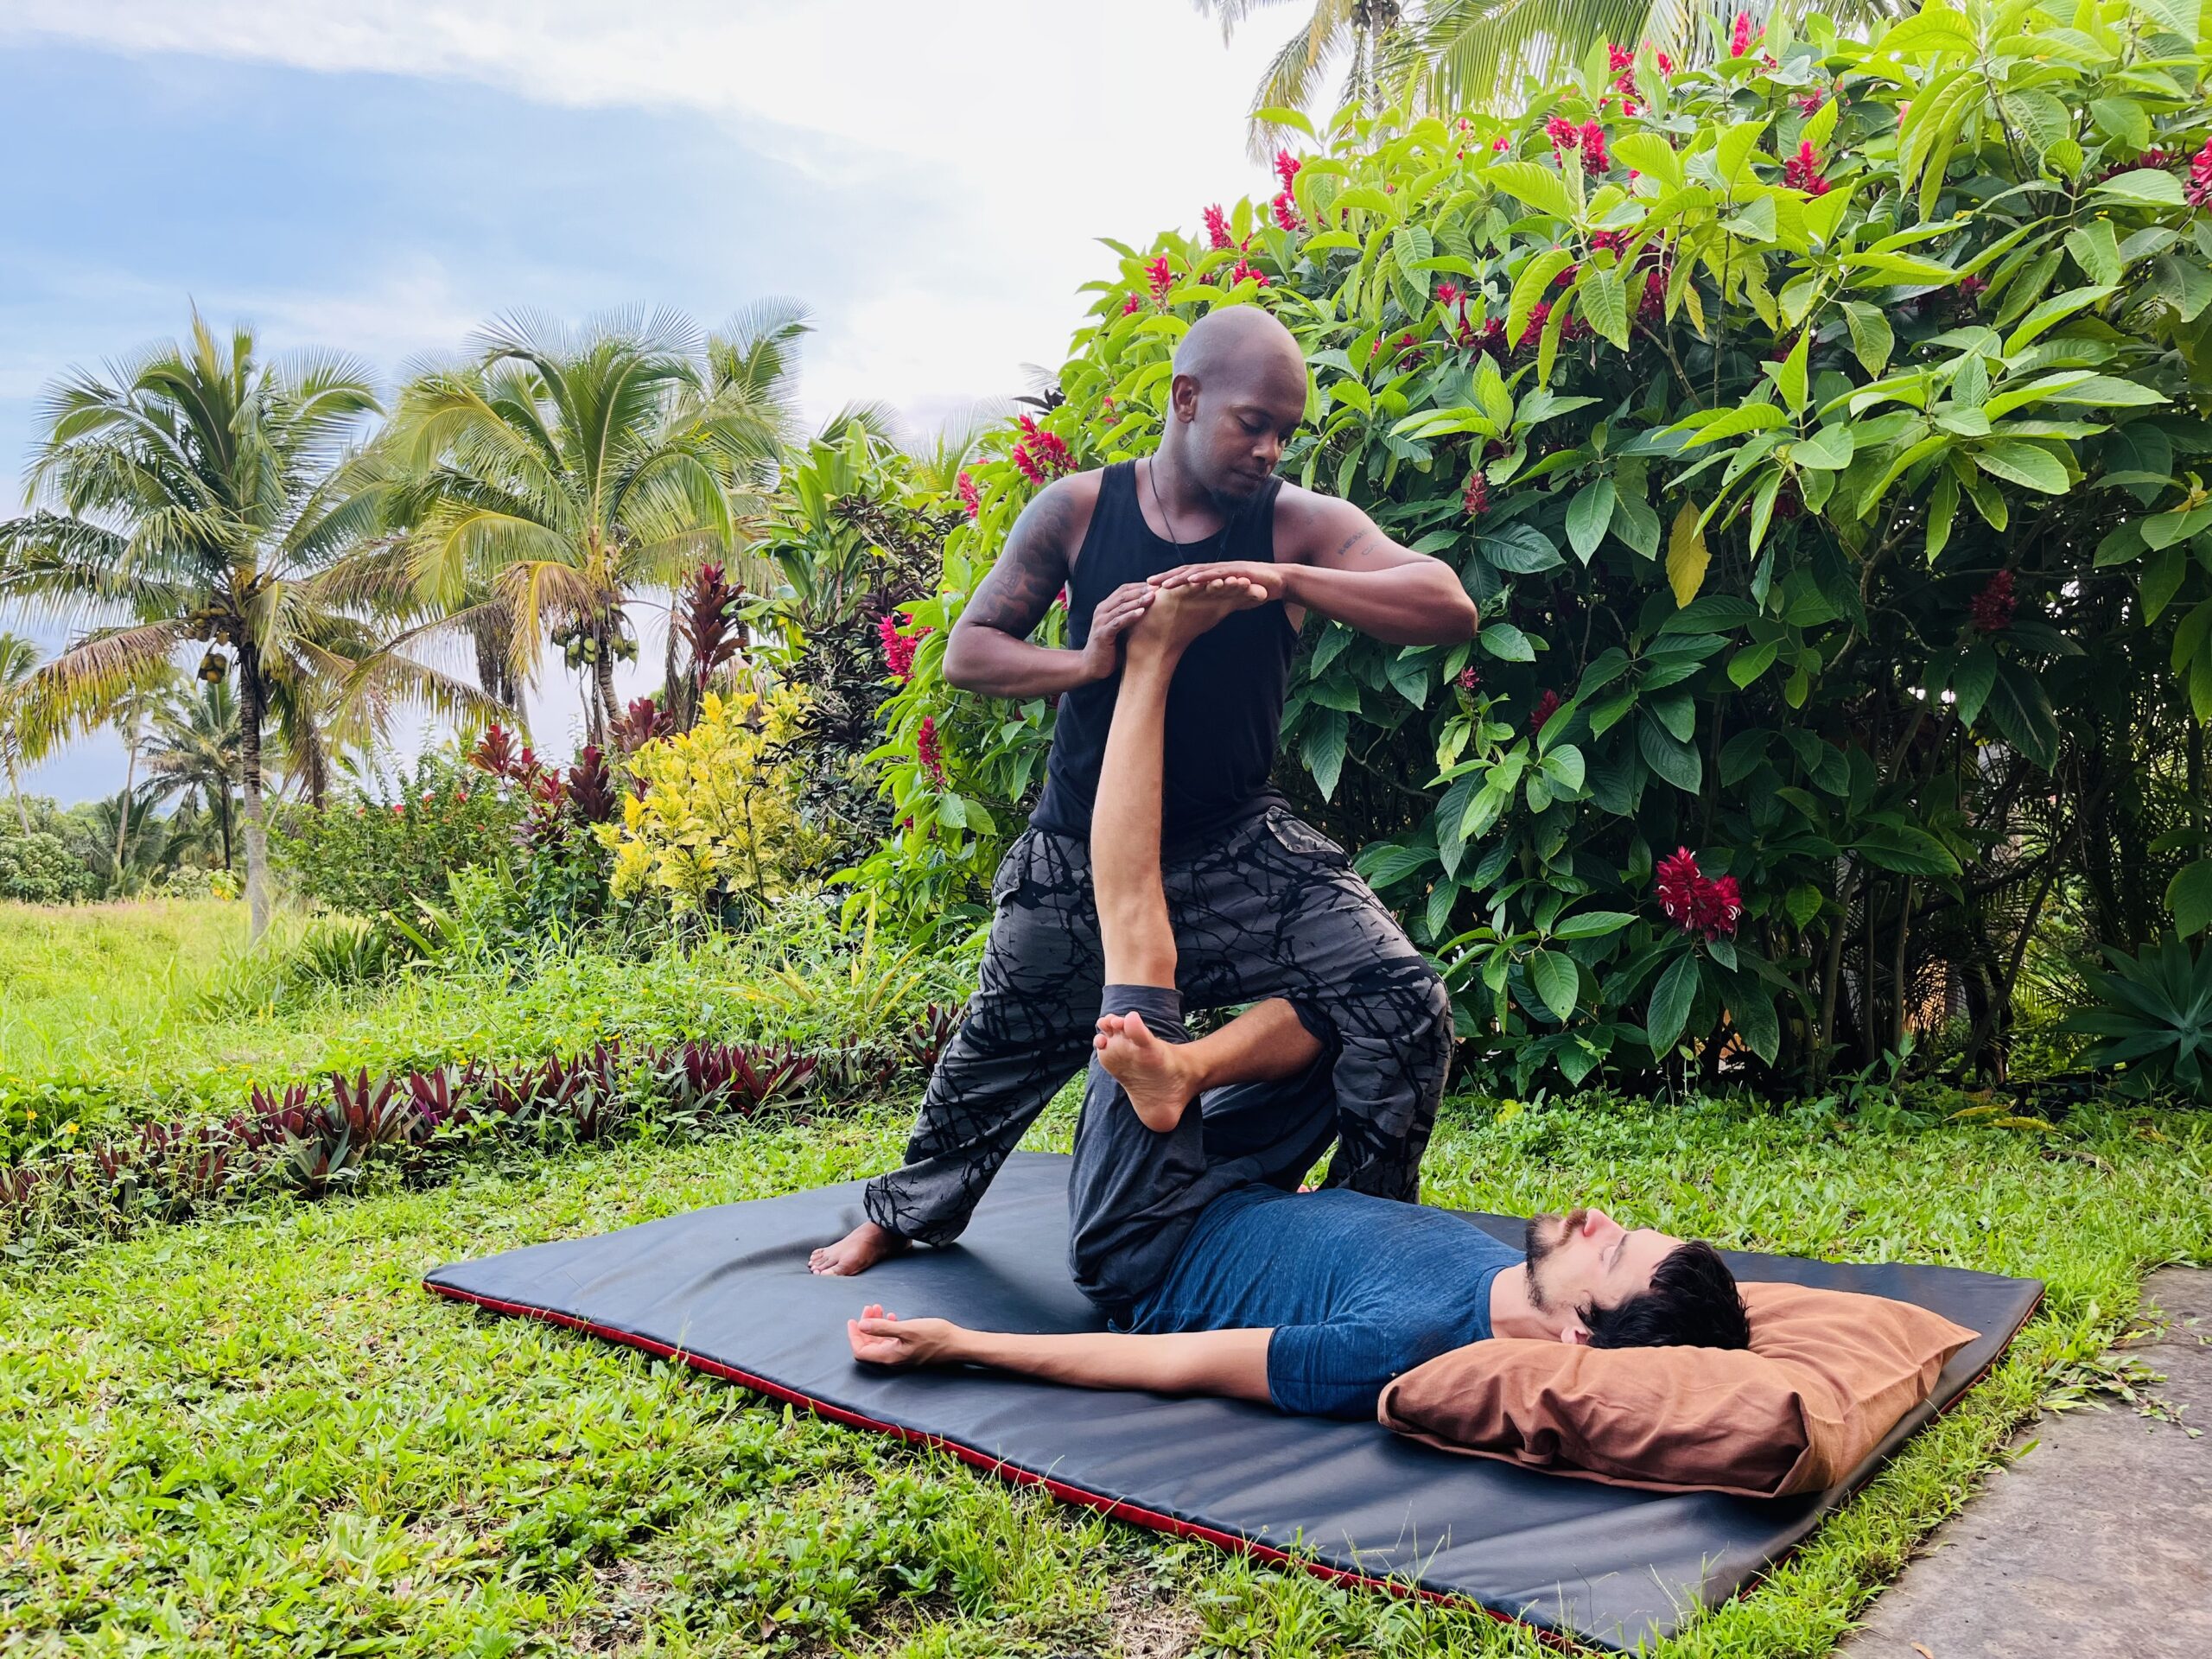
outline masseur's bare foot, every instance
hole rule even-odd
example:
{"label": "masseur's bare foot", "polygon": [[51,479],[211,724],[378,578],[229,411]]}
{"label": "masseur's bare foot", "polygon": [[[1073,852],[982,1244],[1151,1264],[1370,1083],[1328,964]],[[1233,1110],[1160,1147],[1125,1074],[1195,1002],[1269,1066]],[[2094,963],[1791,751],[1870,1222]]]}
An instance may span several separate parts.
{"label": "masseur's bare foot", "polygon": [[881,1261],[908,1248],[911,1242],[871,1222],[863,1222],[839,1241],[812,1251],[809,1263],[810,1271],[819,1275],[845,1276],[861,1274]]}
{"label": "masseur's bare foot", "polygon": [[1105,1069],[1122,1085],[1141,1123],[1157,1134],[1174,1129],[1199,1088],[1185,1046],[1166,1042],[1150,1032],[1139,1014],[1101,1015],[1094,1046]]}

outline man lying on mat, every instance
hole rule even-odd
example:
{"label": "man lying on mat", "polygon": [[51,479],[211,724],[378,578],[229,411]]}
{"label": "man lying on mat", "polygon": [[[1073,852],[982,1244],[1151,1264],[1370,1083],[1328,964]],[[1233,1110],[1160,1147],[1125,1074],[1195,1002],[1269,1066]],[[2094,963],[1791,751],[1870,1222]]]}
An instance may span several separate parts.
{"label": "man lying on mat", "polygon": [[1264,596],[1235,579],[1165,592],[1134,630],[1101,770],[1090,849],[1107,983],[1071,1172],[1071,1265],[1077,1284],[1109,1316],[1108,1333],[1027,1335],[972,1331],[938,1319],[903,1319],[873,1306],[848,1326],[855,1358],[885,1365],[977,1363],[1081,1386],[1224,1395],[1306,1414],[1370,1418],[1389,1379],[1441,1352],[1493,1336],[1547,1338],[1603,1346],[1682,1344],[1743,1348],[1748,1325],[1732,1274],[1712,1247],[1620,1224],[1595,1207],[1531,1220],[1523,1253],[1447,1212],[1338,1189],[1300,1195],[1298,1182],[1335,1133],[1329,1039],[1307,1028],[1287,1002],[1262,1002],[1211,1035],[1193,1041],[1180,1024],[1176,950],[1159,868],[1161,737],[1168,683],[1183,647],[1217,620]]}

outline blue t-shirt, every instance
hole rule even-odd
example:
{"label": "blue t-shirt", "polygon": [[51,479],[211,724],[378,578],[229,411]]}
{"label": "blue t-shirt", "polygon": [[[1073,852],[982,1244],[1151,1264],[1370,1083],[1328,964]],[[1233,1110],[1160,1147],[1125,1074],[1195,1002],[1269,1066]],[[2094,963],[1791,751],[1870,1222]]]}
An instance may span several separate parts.
{"label": "blue t-shirt", "polygon": [[1441,1353],[1491,1337],[1489,1303],[1492,1281],[1523,1254],[1449,1212],[1336,1189],[1301,1195],[1257,1184],[1225,1193],[1205,1208],[1160,1284],[1133,1307],[1127,1329],[1143,1333],[1272,1327],[1267,1372],[1272,1402],[1285,1413],[1371,1420],[1383,1387],[1395,1376]]}

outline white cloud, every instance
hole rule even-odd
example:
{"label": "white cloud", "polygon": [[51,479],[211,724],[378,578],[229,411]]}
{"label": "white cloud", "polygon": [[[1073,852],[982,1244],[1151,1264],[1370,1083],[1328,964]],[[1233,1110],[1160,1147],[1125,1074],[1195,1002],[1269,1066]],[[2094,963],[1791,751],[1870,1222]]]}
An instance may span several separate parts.
{"label": "white cloud", "polygon": [[[926,251],[855,238],[855,267],[886,273],[882,297],[823,317],[806,401],[819,414],[853,397],[884,397],[916,414],[1014,390],[1022,361],[1057,362],[1084,307],[1075,288],[1112,270],[1099,235],[1140,242],[1170,224],[1194,228],[1204,204],[1262,189],[1268,175],[1243,155],[1244,102],[1287,18],[1265,13],[1230,47],[1187,0],[1118,0],[1107,9],[1023,0],[950,0],[935,6],[876,0],[795,6],[751,0],[663,0],[652,6],[608,7],[601,0],[361,0],[302,6],[283,0],[10,0],[0,40],[61,39],[131,54],[191,54],[270,62],[308,70],[461,77],[547,103],[691,110],[732,123],[732,143],[843,184],[929,180],[947,207]],[[433,307],[416,336],[441,321]]]}

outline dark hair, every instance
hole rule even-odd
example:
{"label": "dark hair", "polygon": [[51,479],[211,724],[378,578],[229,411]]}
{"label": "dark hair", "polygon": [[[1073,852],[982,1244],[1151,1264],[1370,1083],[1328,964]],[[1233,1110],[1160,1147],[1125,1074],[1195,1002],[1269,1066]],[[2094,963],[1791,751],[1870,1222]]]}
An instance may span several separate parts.
{"label": "dark hair", "polygon": [[1711,1244],[1689,1241],[1673,1249],[1653,1270],[1651,1287],[1610,1308],[1589,1307],[1581,1312],[1593,1348],[1684,1345],[1731,1349],[1745,1349],[1751,1341],[1747,1315],[1731,1270]]}

